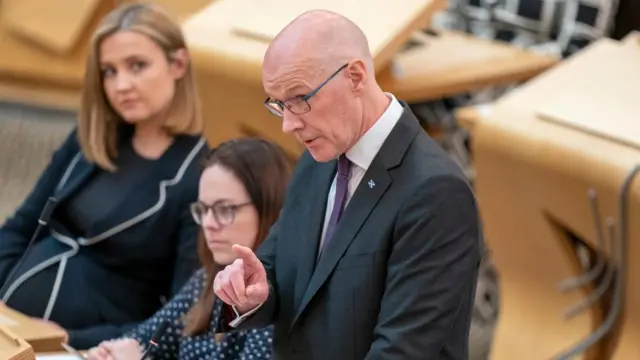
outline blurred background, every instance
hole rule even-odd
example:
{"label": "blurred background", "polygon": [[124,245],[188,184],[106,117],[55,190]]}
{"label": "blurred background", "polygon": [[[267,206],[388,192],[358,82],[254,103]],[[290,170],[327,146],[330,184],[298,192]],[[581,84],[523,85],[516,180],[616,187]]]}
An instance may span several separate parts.
{"label": "blurred background", "polygon": [[[279,142],[294,163],[302,151],[296,140],[281,133],[281,121],[264,111],[259,68],[269,37],[246,36],[248,29],[256,32],[262,20],[269,26],[303,8],[324,8],[344,13],[361,26],[370,39],[380,86],[411,105],[424,127],[461,166],[474,186],[481,211],[488,249],[479,282],[471,334],[471,359],[538,360],[569,355],[585,359],[640,359],[640,223],[637,219],[640,193],[638,185],[621,187],[640,158],[640,124],[638,120],[640,85],[640,36],[633,31],[640,28],[640,2],[636,0],[458,0],[366,1],[366,7],[354,1],[308,1],[266,16],[261,8],[284,9],[291,0],[265,0],[262,5],[250,0],[155,0],[180,21],[191,50],[206,121],[206,137],[212,147],[229,138],[247,135],[261,136]],[[1,0],[0,11],[0,222],[10,215],[29,192],[52,154],[75,124],[89,36],[102,16],[125,0]],[[608,231],[598,231],[608,222]],[[381,30],[379,23],[391,24]]]}

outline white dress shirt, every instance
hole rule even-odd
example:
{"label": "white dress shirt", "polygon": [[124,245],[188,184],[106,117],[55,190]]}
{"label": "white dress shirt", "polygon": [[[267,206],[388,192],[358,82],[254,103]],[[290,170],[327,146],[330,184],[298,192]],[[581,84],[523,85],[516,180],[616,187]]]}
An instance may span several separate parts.
{"label": "white dress shirt", "polygon": [[[364,175],[386,139],[400,118],[404,110],[403,107],[393,94],[385,93],[392,100],[386,110],[374,124],[345,155],[352,163],[349,179],[345,209]],[[336,190],[336,175],[329,190],[323,229],[319,247],[319,249],[322,249],[327,229],[333,209]]]}

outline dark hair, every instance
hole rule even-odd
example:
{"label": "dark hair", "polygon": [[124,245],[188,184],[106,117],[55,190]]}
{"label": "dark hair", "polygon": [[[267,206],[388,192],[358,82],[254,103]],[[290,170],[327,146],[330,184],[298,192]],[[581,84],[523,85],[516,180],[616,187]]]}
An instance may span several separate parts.
{"label": "dark hair", "polygon": [[[267,140],[251,137],[226,141],[211,151],[204,159],[203,170],[215,165],[220,165],[229,170],[239,179],[245,188],[258,215],[259,223],[254,249],[258,247],[266,237],[271,227],[277,219],[284,202],[286,190],[291,174],[291,168],[284,152],[280,146]],[[214,261],[201,230],[199,235],[198,246],[199,259],[206,273],[204,287],[198,301],[194,304],[185,317],[184,335],[191,336],[203,333],[208,329],[215,301],[215,295],[212,288],[213,280],[220,269]]]}

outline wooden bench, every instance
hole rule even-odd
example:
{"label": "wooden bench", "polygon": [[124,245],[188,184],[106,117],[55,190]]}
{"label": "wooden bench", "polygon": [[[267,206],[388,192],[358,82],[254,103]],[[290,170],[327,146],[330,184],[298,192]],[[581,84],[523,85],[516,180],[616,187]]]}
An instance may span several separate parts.
{"label": "wooden bench", "polygon": [[[618,211],[620,189],[631,169],[640,162],[640,146],[627,136],[636,132],[640,102],[631,100],[640,90],[640,45],[631,41],[619,42],[603,39],[489,106],[458,111],[460,123],[471,131],[475,166],[477,171],[476,191],[485,228],[485,235],[501,278],[501,311],[491,359],[502,360],[553,359],[597,331],[611,318],[613,326],[583,354],[574,359],[639,359],[640,353],[640,262],[633,260],[640,257],[640,222],[632,220],[640,215],[640,180],[633,181],[628,196],[628,243],[621,258],[608,245],[602,250],[588,194],[595,190],[599,205],[598,219],[603,225],[609,217],[615,219],[618,235],[621,226]],[[561,293],[558,286],[569,278],[584,275],[585,271],[578,249],[588,249],[592,262],[586,267],[592,271],[599,255],[606,263],[599,276],[574,290]],[[607,268],[619,266],[622,260],[626,267],[618,271],[602,297],[571,319],[562,316],[567,309],[587,299],[603,281]],[[615,278],[621,274],[623,296],[617,300]],[[615,313],[616,306],[621,306],[621,312]],[[622,240],[615,238],[616,248]]]}
{"label": "wooden bench", "polygon": [[34,360],[36,359],[34,351],[32,347],[8,328],[6,326],[0,325],[0,358],[8,360]]}
{"label": "wooden bench", "polygon": [[[4,100],[67,110],[76,110],[79,106],[79,98],[82,85],[88,44],[92,33],[103,16],[115,8],[116,4],[128,1],[100,0],[3,0],[0,9],[0,44],[2,44],[2,56],[0,56],[0,99]],[[212,0],[151,0],[163,7],[179,21],[209,3]]]}
{"label": "wooden bench", "polygon": [[407,50],[396,55],[391,65],[378,75],[378,80],[384,89],[409,102],[418,102],[436,99],[480,89],[484,87],[517,83],[530,79],[546,70],[557,63],[558,59],[553,56],[539,54],[529,50],[520,49],[502,42],[482,39],[463,33],[451,31],[443,31],[431,34],[423,32],[416,33],[412,39],[413,45]]}

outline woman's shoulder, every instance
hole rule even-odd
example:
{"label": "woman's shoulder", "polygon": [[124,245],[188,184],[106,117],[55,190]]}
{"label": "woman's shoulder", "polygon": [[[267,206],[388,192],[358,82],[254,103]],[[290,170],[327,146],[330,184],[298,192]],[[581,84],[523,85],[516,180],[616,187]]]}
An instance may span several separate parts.
{"label": "woman's shoulder", "polygon": [[204,287],[204,283],[206,279],[206,272],[205,268],[202,267],[200,268],[194,272],[190,279],[189,283],[191,284],[192,288],[200,290]]}
{"label": "woman's shoulder", "polygon": [[190,136],[182,135],[175,138],[174,142],[162,158],[162,170],[160,174],[170,180],[170,183],[179,187],[185,187],[192,190],[197,190],[201,169],[203,155],[208,151],[207,140],[199,136]]}
{"label": "woman's shoulder", "polygon": [[189,304],[189,306],[199,298],[201,294],[204,289],[206,277],[206,273],[204,268],[199,268],[201,269],[196,270],[189,279],[182,287],[177,295],[172,299],[181,302],[187,301]]}
{"label": "woman's shoulder", "polygon": [[58,149],[60,151],[67,151],[70,153],[76,153],[81,150],[77,126],[74,126],[70,131],[65,139],[61,144]]}
{"label": "woman's shoulder", "polygon": [[175,153],[176,155],[176,159],[181,163],[180,170],[187,172],[188,171],[195,171],[199,174],[204,156],[209,152],[209,147],[206,139],[200,136],[194,136],[182,135],[177,137],[174,145],[176,149]]}

